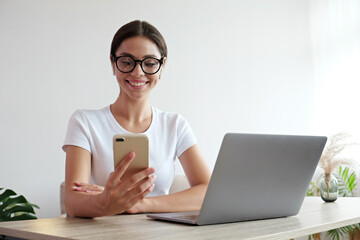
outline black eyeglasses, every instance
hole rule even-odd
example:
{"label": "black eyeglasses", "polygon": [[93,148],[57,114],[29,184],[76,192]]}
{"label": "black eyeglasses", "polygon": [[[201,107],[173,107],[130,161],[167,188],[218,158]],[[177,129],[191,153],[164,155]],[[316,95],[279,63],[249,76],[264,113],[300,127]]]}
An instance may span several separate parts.
{"label": "black eyeglasses", "polygon": [[160,69],[160,68],[163,63],[163,58],[159,59],[151,57],[147,57],[142,60],[136,60],[133,58],[129,56],[118,56],[120,57],[113,56],[113,60],[116,64],[117,69],[121,72],[124,73],[128,73],[132,72],[135,68],[136,67],[136,63],[140,63],[141,68],[144,73],[150,75],[156,74]]}

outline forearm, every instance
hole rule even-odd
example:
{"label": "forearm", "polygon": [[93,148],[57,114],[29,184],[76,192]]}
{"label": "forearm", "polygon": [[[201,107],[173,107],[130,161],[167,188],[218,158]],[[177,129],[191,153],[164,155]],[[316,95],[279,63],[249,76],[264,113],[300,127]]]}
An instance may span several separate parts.
{"label": "forearm", "polygon": [[200,210],[207,188],[207,184],[199,184],[183,191],[163,196],[151,197],[144,199],[142,204],[143,208],[139,210],[142,212],[168,212],[191,211],[196,211]]}
{"label": "forearm", "polygon": [[76,217],[88,217],[86,218],[98,217],[108,215],[110,215],[105,213],[101,200],[100,194],[91,194],[80,192],[72,191],[68,191],[70,192],[65,193],[65,204],[66,212],[69,216]]}
{"label": "forearm", "polygon": [[153,190],[155,181],[154,168],[147,168],[134,174],[130,177],[123,177],[124,173],[132,161],[135,157],[135,153],[131,152],[125,156],[117,167],[109,176],[105,186],[103,187],[91,184],[89,184],[90,174],[90,153],[80,148],[73,146],[68,146],[67,151],[65,189],[65,206],[67,214],[71,216],[84,217],[95,217],[119,214],[131,208],[148,195]]}

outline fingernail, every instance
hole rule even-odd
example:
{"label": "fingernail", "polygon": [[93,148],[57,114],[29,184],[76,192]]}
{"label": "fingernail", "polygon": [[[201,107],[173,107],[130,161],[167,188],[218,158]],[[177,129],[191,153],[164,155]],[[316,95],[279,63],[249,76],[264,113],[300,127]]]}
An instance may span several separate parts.
{"label": "fingernail", "polygon": [[149,177],[153,180],[155,180],[156,179],[156,175],[152,175]]}
{"label": "fingernail", "polygon": [[154,173],[155,172],[155,168],[151,167],[149,169],[150,174]]}

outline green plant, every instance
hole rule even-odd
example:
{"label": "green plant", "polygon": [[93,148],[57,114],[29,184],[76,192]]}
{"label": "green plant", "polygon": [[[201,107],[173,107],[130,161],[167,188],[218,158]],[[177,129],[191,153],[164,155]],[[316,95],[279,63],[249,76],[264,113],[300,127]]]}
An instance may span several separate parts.
{"label": "green plant", "polygon": [[307,196],[319,196],[320,192],[319,188],[316,185],[314,181],[311,181],[310,185],[307,191]]}
{"label": "green plant", "polygon": [[[336,174],[334,174],[338,181],[339,185],[339,196],[344,197],[353,197],[353,191],[357,184],[357,177],[354,172],[350,173],[350,168],[346,167],[344,168],[340,165]],[[340,240],[344,235],[348,235],[353,232],[357,229],[360,230],[360,224],[351,225],[335,229],[329,230],[326,234],[333,240]],[[318,188],[314,182],[311,183],[308,189],[307,196],[313,196],[318,195]],[[309,240],[316,239],[315,235],[319,237],[318,233],[308,237]]]}
{"label": "green plant", "polygon": [[349,167],[345,167],[343,170],[341,165],[339,168],[337,174],[334,176],[337,178],[339,186],[339,196],[346,197],[352,197],[353,195],[353,189],[356,187],[357,183],[357,178],[355,173],[353,171],[349,176],[349,171],[350,171]]}
{"label": "green plant", "polygon": [[328,202],[335,201],[338,195],[337,189],[338,185],[332,176],[337,168],[341,165],[352,166],[356,164],[356,162],[354,159],[346,157],[342,154],[345,149],[351,146],[356,145],[355,143],[348,143],[347,139],[351,136],[345,133],[338,133],[330,137],[324,150],[321,156],[319,161],[318,166],[324,170],[324,178],[322,178],[322,182],[319,186],[321,190],[321,196],[324,201]]}
{"label": "green plant", "polygon": [[355,225],[351,225],[335,229],[329,230],[327,233],[328,237],[329,235],[332,240],[336,239],[339,240],[345,235],[349,235],[351,233],[355,232],[356,229],[360,230],[360,224],[353,224]]}
{"label": "green plant", "polygon": [[39,209],[40,208],[36,205],[28,202],[26,198],[22,195],[18,196],[17,195],[13,190],[9,189],[0,188],[0,222],[5,221],[27,220],[30,219],[38,219],[35,215],[34,207]]}
{"label": "green plant", "polygon": [[[339,196],[346,197],[352,197],[353,195],[353,191],[357,184],[357,178],[355,173],[353,171],[349,176],[350,168],[348,167],[342,168],[342,166],[339,166],[337,173],[335,176],[337,178],[339,185]],[[327,233],[329,237],[333,240],[339,240],[345,235],[349,235],[349,233],[353,232],[357,229],[360,230],[360,224],[355,224],[335,229],[329,230]]]}

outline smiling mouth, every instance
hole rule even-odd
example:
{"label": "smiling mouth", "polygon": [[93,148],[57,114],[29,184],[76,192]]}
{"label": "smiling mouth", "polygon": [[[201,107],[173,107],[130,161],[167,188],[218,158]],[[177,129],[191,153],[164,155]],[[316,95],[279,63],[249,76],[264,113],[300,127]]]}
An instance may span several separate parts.
{"label": "smiling mouth", "polygon": [[127,82],[131,85],[136,87],[140,87],[145,85],[149,82],[132,82],[127,80]]}

